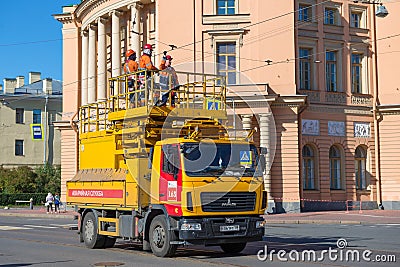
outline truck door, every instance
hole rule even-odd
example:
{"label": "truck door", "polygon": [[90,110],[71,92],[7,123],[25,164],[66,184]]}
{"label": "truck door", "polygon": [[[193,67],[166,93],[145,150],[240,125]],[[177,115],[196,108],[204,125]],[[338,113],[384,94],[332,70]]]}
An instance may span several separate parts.
{"label": "truck door", "polygon": [[179,146],[176,144],[169,145],[162,145],[162,153],[160,170],[159,196],[160,201],[164,202],[172,203],[176,203],[181,201],[182,182],[182,176],[180,154]]}

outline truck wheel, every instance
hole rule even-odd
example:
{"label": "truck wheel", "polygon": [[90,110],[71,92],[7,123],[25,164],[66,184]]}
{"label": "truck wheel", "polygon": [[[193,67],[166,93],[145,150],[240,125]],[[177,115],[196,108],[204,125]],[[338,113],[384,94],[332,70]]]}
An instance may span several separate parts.
{"label": "truck wheel", "polygon": [[111,248],[115,245],[116,241],[116,238],[110,237],[105,237],[104,248]]}
{"label": "truck wheel", "polygon": [[173,256],[177,249],[177,245],[171,245],[170,242],[176,240],[176,236],[173,232],[168,230],[166,219],[164,215],[157,215],[152,221],[150,225],[149,234],[150,244],[153,254],[159,257],[168,257]]}
{"label": "truck wheel", "polygon": [[226,253],[235,254],[239,253],[245,249],[247,243],[234,243],[232,244],[224,244],[220,245],[221,249]]}
{"label": "truck wheel", "polygon": [[84,218],[82,227],[83,235],[83,239],[86,246],[86,247],[91,248],[103,248],[105,243],[105,236],[100,235],[97,233],[98,231],[97,221],[93,213],[89,211]]}

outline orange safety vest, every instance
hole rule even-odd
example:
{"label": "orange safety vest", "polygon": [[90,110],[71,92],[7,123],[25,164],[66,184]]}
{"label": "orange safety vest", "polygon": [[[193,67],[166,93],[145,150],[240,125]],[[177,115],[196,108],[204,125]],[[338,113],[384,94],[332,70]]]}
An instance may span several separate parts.
{"label": "orange safety vest", "polygon": [[140,69],[153,70],[158,70],[153,64],[149,55],[143,54],[140,58],[139,63],[139,67]]}
{"label": "orange safety vest", "polygon": [[131,73],[137,72],[138,70],[138,64],[137,62],[132,60],[129,60],[125,63],[124,68],[124,72],[128,74]]}

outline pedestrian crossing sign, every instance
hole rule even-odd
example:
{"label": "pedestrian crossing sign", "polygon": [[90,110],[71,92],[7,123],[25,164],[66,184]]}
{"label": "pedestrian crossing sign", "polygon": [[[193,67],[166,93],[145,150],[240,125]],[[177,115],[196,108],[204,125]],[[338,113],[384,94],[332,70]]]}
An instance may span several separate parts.
{"label": "pedestrian crossing sign", "polygon": [[252,155],[251,151],[240,151],[240,165],[249,166],[253,165],[252,164]]}
{"label": "pedestrian crossing sign", "polygon": [[207,99],[206,102],[208,111],[209,110],[220,110],[221,108],[221,102],[220,100],[212,99]]}

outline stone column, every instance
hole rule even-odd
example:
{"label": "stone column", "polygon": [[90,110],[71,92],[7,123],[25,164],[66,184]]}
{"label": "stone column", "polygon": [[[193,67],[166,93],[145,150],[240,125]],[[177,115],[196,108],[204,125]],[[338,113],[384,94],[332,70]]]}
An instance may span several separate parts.
{"label": "stone column", "polygon": [[101,101],[106,100],[107,77],[106,54],[106,32],[105,28],[107,20],[108,19],[100,18],[98,20],[98,51],[97,74],[97,101]]}
{"label": "stone column", "polygon": [[266,170],[264,174],[264,178],[265,188],[268,194],[268,200],[272,200],[271,191],[271,175],[270,170],[272,162],[272,155],[269,153],[272,152],[270,136],[270,114],[261,114],[259,115],[260,127],[260,147],[263,148],[267,148],[266,161]]}
{"label": "stone column", "polygon": [[81,105],[86,105],[88,102],[88,47],[88,32],[85,30],[81,31],[82,44],[81,53],[82,51],[81,64],[82,68],[81,73]]}
{"label": "stone column", "polygon": [[131,39],[131,49],[135,51],[138,56],[141,54],[140,39],[140,24],[141,12],[140,12],[143,5],[139,3],[136,3],[129,6],[129,7],[131,11],[131,24],[132,28],[131,35],[130,41]]}
{"label": "stone column", "polygon": [[253,115],[241,115],[242,119],[242,122],[243,130],[245,130],[246,134],[247,135],[243,137],[246,137],[250,131],[252,127],[251,128],[252,119]]}
{"label": "stone column", "polygon": [[120,29],[120,20],[119,15],[122,13],[116,10],[112,10],[110,14],[112,18],[112,26],[111,47],[111,59],[112,77],[116,77],[120,75],[121,73],[121,50]]}
{"label": "stone column", "polygon": [[96,40],[96,33],[97,27],[94,25],[90,25],[89,28],[89,42],[88,49],[89,47],[88,56],[88,102],[89,104],[97,102],[96,101],[96,69],[97,61]]}

